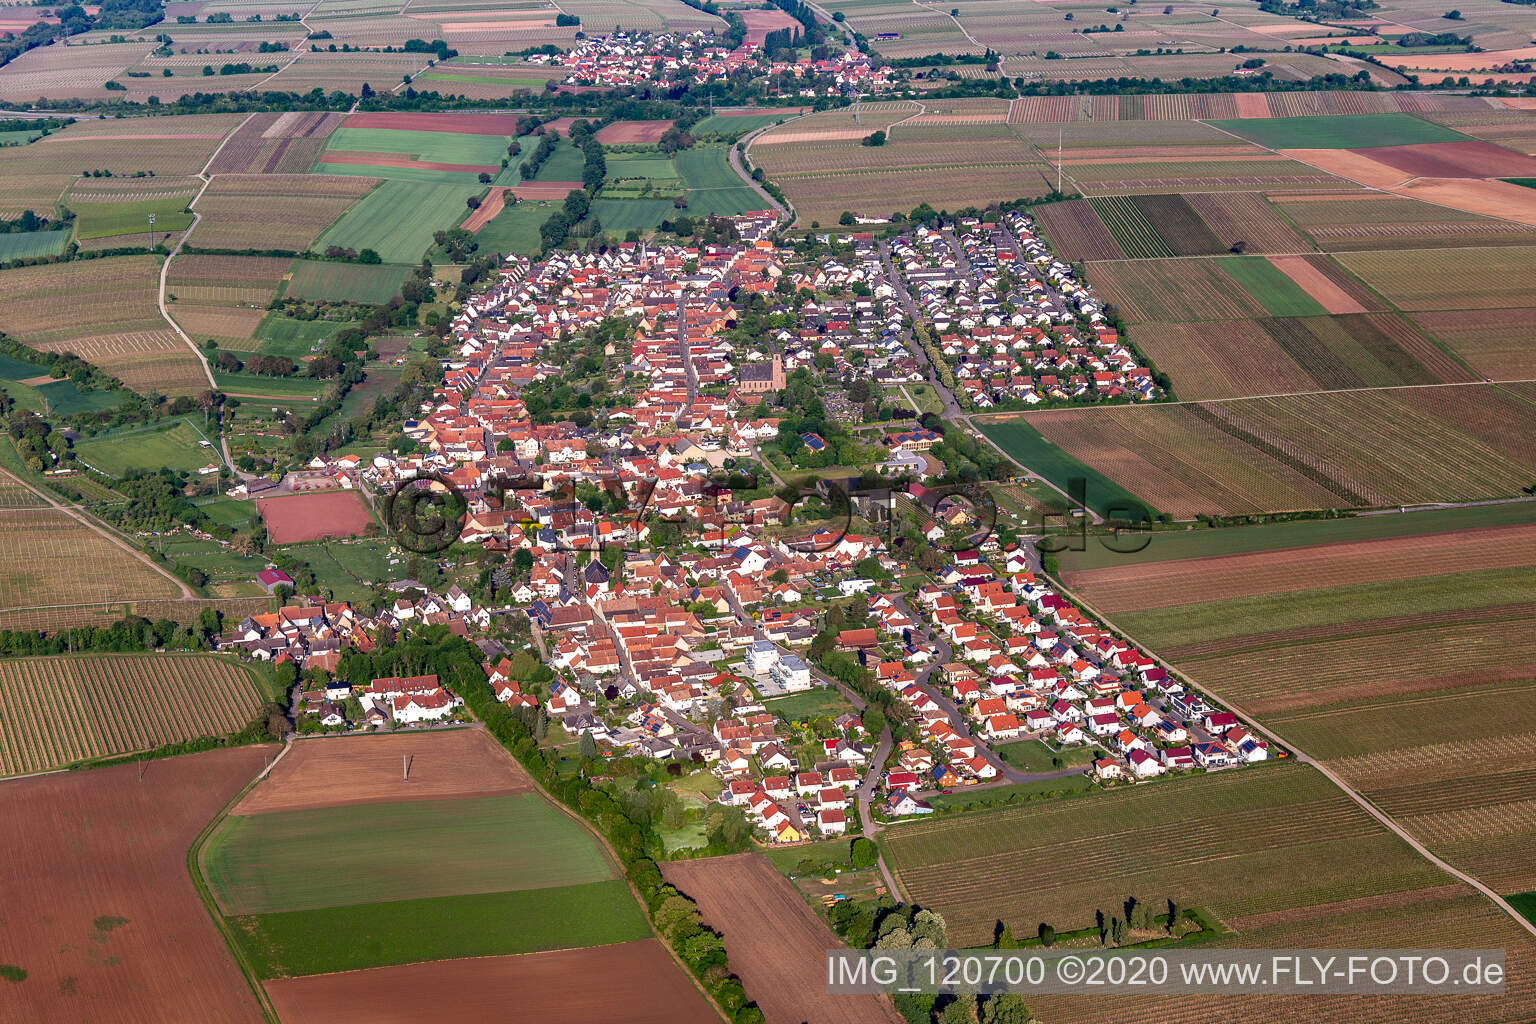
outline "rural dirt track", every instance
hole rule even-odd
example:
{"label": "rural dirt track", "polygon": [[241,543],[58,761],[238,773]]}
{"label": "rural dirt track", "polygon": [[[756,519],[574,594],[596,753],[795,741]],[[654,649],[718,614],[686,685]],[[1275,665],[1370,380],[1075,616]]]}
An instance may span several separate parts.
{"label": "rural dirt track", "polygon": [[612,946],[421,963],[267,982],[266,988],[284,1024],[461,1024],[495,1020],[523,1020],[551,1024],[718,1024],[718,1017],[656,939],[649,939]]}
{"label": "rural dirt track", "polygon": [[161,566],[148,559],[142,552],[90,517],[75,510],[77,506],[67,505],[57,500],[49,493],[35,487],[5,470],[0,468],[0,479],[11,480],[35,494],[54,508],[75,519],[83,525],[104,537],[117,546],[143,561],[157,572],[176,584],[181,591],[182,600],[197,600],[196,596],[186,584]]}
{"label": "rural dirt track", "polygon": [[663,877],[697,902],[707,924],[722,933],[733,970],[740,976],[748,995],[763,1011],[767,1024],[901,1024],[902,1019],[884,996],[830,996],[818,979],[825,977],[825,950],[843,945],[803,901],[797,890],[759,853],[663,863]]}
{"label": "rural dirt track", "polygon": [[[1536,924],[1514,909],[1504,897],[1479,879],[1453,866],[1431,852],[1428,848],[1388,814],[1358,792],[1329,766],[1308,755],[1245,709],[1208,686],[1200,684],[1202,689],[1219,703],[1290,750],[1298,761],[1312,765],[1358,805],[1424,858],[1446,873],[1477,890],[1525,931],[1536,937]],[[1114,622],[1103,612],[1055,580],[1056,587],[1064,598],[1080,606],[1085,613],[1099,620],[1103,625],[1119,634],[1127,641],[1145,651],[1173,677],[1192,684],[1197,683],[1185,673],[1158,655],[1155,650]]]}
{"label": "rural dirt track", "polygon": [[258,773],[271,747],[246,746],[147,762],[142,770],[135,764],[0,783],[0,805],[8,826],[0,835],[0,890],[7,894],[0,937],[0,961],[29,971],[24,982],[0,984],[0,1021],[111,1020],[141,1022],[191,1020],[237,1024],[262,1024],[263,1014],[187,875],[187,849],[217,810]]}

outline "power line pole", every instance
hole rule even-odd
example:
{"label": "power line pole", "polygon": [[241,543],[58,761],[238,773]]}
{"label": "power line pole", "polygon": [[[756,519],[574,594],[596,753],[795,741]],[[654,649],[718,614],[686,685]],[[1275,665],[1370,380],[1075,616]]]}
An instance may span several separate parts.
{"label": "power line pole", "polygon": [[152,253],[154,246],[153,236],[154,234],[153,230],[156,219],[156,216],[153,212],[148,215],[148,238],[149,244],[148,248]]}

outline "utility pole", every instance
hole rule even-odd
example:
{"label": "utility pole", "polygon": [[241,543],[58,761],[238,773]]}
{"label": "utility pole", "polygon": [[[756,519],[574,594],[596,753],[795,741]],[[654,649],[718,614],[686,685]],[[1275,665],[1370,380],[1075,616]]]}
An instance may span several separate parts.
{"label": "utility pole", "polygon": [[154,247],[154,243],[153,238],[154,234],[153,230],[156,218],[153,212],[148,215],[148,237],[149,243],[148,250],[152,252]]}
{"label": "utility pole", "polygon": [[1062,145],[1063,129],[1059,125],[1058,130],[1058,182],[1056,191],[1058,195],[1062,194]]}

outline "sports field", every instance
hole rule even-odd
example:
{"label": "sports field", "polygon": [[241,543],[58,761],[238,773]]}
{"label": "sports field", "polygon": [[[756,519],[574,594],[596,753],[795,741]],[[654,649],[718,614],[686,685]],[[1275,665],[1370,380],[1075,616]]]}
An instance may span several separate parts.
{"label": "sports field", "polygon": [[372,248],[387,263],[415,265],[432,244],[433,232],[458,225],[468,210],[464,201],[484,190],[471,179],[469,183],[451,184],[396,180],[385,181],[342,215],[314,244],[320,251],[331,244],[357,250]]}
{"label": "sports field", "polygon": [[113,477],[121,477],[131,470],[157,470],[162,467],[195,473],[200,468],[220,462],[218,450],[201,444],[209,438],[202,430],[200,413],[196,422],[191,418],[95,435],[77,442],[75,448],[78,458],[94,469]]}

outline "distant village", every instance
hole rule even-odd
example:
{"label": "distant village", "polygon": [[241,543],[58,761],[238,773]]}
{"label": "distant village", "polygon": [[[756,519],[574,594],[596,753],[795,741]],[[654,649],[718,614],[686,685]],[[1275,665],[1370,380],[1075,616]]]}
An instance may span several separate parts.
{"label": "distant village", "polygon": [[869,56],[853,48],[824,59],[771,60],[761,47],[745,43],[732,47],[712,33],[703,30],[686,33],[615,32],[611,34],[591,36],[562,54],[529,54],[527,61],[568,69],[563,81],[567,86],[609,88],[651,85],[663,89],[725,81],[743,73],[791,82],[788,92],[809,98],[840,95],[852,91],[876,91],[891,84],[892,68],[872,65]]}

